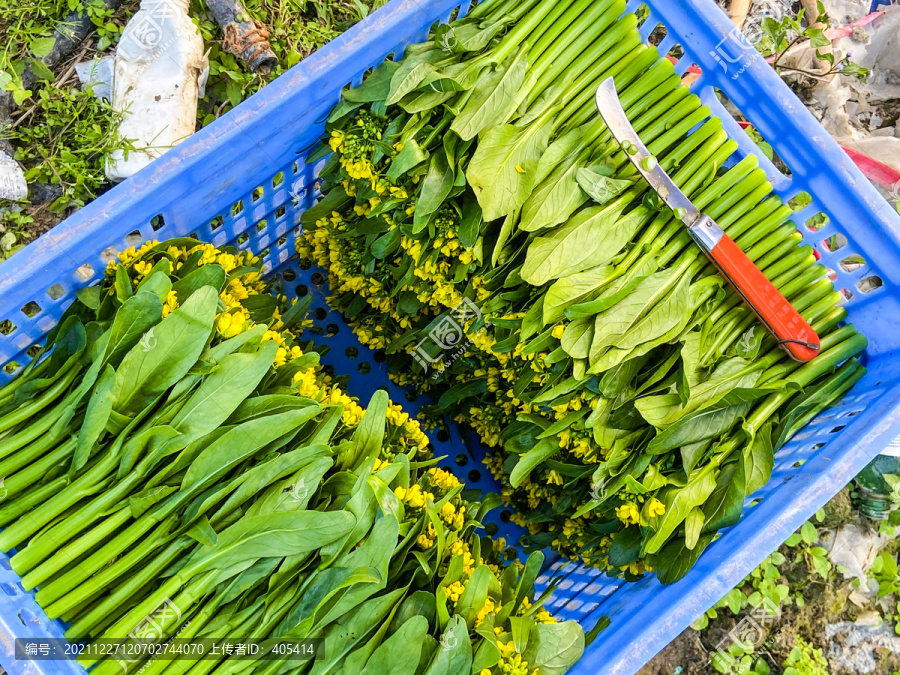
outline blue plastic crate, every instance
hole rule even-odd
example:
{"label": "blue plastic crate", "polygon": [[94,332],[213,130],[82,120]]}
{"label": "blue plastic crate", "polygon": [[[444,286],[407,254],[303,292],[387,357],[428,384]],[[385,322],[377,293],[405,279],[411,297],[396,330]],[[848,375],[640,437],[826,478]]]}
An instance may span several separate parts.
{"label": "blue plastic crate", "polygon": [[[762,156],[761,163],[785,201],[803,190],[813,195],[813,204],[796,215],[800,224],[822,211],[830,221],[816,232],[801,226],[807,242],[819,248],[823,264],[834,270],[836,287],[847,290],[849,317],[871,340],[865,359],[869,372],[839,406],[823,413],[777,454],[772,480],[750,499],[742,520],[708,548],[692,571],[675,585],[663,587],[651,576],[630,585],[562,561],[552,555],[542,585],[553,572],[564,577],[549,605],[556,615],[581,621],[588,629],[603,615],[612,621],[586,652],[574,674],[632,674],[738,582],[847,483],[900,432],[900,294],[900,219],[767,64],[738,38],[726,16],[709,0],[650,0],[651,12],[640,30],[646,38],[660,23],[668,29],[659,49],[664,55],[680,44],[686,54],[676,65],[682,73],[694,62],[705,71],[694,87],[740,145],[739,155],[760,152],[718,101],[715,90],[722,90],[768,140],[793,173],[787,178]],[[359,82],[365,70],[424,37],[435,21],[448,19],[460,0],[394,0],[227,114],[0,265],[0,317],[13,324],[0,326],[0,364],[27,364],[27,349],[41,341],[73,299],[77,288],[96,282],[117,251],[145,240],[191,235],[216,244],[234,243],[264,255],[268,272],[283,280],[287,293],[315,293],[314,315],[332,349],[324,361],[350,377],[348,391],[366,400],[381,385],[413,411],[419,404],[389,382],[382,357],[359,345],[339,315],[327,309],[321,271],[299,269],[294,251],[297,218],[316,198],[316,167],[304,165],[304,157],[323,132],[323,121],[345,84]],[[75,663],[17,662],[13,655],[13,637],[58,636],[61,626],[46,617],[0,555],[0,665],[12,675],[84,672]],[[483,452],[476,440],[461,438],[456,427],[433,438],[437,455],[448,455],[443,464],[471,485],[490,490],[497,488],[480,462]],[[514,540],[515,530],[502,510],[490,526]],[[862,268],[840,265],[850,254],[861,254],[868,263]],[[848,243],[830,252],[823,241],[840,234]],[[882,286],[869,290],[873,275],[880,278]],[[358,349],[358,357],[349,358],[346,348]],[[0,370],[0,384],[11,374]]]}

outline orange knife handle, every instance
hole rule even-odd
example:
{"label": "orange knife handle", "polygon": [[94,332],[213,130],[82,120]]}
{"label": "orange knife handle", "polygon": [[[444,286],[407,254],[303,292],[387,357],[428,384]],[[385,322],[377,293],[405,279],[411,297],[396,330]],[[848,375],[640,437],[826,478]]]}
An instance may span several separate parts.
{"label": "orange knife handle", "polygon": [[779,346],[797,361],[808,362],[820,353],[820,339],[809,324],[746,254],[708,216],[703,216],[692,229],[692,234],[727,281],[731,284],[778,342]]}

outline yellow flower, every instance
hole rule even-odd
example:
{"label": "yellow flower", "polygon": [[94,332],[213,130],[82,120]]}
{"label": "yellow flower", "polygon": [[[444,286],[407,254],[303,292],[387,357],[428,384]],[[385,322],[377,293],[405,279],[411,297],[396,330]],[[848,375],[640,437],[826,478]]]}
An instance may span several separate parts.
{"label": "yellow flower", "polygon": [[487,597],[484,604],[476,615],[475,625],[479,626],[489,614],[495,613],[499,610],[501,606],[498,602],[496,605],[490,597]]}
{"label": "yellow flower", "polygon": [[520,174],[524,174],[525,173],[525,169],[519,165],[516,165],[515,168],[516,172]]}
{"label": "yellow flower", "polygon": [[284,337],[278,331],[267,330],[262,337],[262,341],[273,340],[280,348],[284,343]]}
{"label": "yellow flower", "polygon": [[284,365],[287,359],[287,352],[284,347],[279,347],[276,352],[273,364],[274,367],[277,368]]}
{"label": "yellow flower", "polygon": [[501,654],[501,657],[505,658],[510,656],[515,653],[515,647],[514,643],[511,639],[509,642],[502,642],[498,641],[497,646]]}
{"label": "yellow flower", "polygon": [[444,589],[445,593],[449,599],[453,602],[457,602],[464,591],[465,587],[461,582],[457,581],[449,585]]}
{"label": "yellow flower", "polygon": [[162,309],[162,316],[165,317],[167,316],[179,306],[177,300],[177,296],[176,291],[170,290],[168,294],[165,302]]}
{"label": "yellow flower", "polygon": [[230,338],[240,334],[244,321],[243,315],[239,313],[224,313],[219,318],[217,325],[219,333],[225,338]]}
{"label": "yellow flower", "polygon": [[138,276],[142,277],[148,275],[152,269],[152,265],[146,261],[139,261],[134,264],[134,269]]}
{"label": "yellow flower", "polygon": [[551,332],[552,337],[558,339],[562,338],[565,330],[565,326],[561,324],[556,326],[555,326]]}
{"label": "yellow flower", "polygon": [[663,515],[666,509],[664,504],[654,497],[650,501],[647,507],[647,511],[648,517],[653,517],[659,515]]}
{"label": "yellow flower", "polygon": [[627,525],[640,523],[640,514],[635,504],[628,503],[617,507],[616,510],[616,515],[620,521]]}

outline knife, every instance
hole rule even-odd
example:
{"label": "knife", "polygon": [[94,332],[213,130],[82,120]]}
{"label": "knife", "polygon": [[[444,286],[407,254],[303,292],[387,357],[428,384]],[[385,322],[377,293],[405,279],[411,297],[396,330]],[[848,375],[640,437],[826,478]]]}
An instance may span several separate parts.
{"label": "knife", "polygon": [[690,235],[723,276],[739,294],[778,343],[795,361],[808,362],[818,355],[820,348],[819,336],[772,283],[710,216],[701,212],[679,188],[654,158],[642,142],[629,121],[619,99],[613,78],[609,77],[599,86],[596,96],[596,104],[600,114],[613,136],[642,176],[685,225]]}

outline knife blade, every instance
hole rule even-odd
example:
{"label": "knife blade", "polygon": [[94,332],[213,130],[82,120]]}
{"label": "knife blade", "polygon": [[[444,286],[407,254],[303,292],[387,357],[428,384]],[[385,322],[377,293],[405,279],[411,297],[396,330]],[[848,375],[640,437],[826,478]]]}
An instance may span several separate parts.
{"label": "knife blade", "polygon": [[820,339],[810,325],[712,218],[699,210],[674,182],[643,143],[628,119],[619,99],[614,80],[611,76],[599,86],[596,95],[596,103],[599,113],[626,155],[650,186],[685,225],[690,235],[720,272],[738,293],[764,326],[775,338],[779,346],[798,362],[811,361],[820,352]]}

